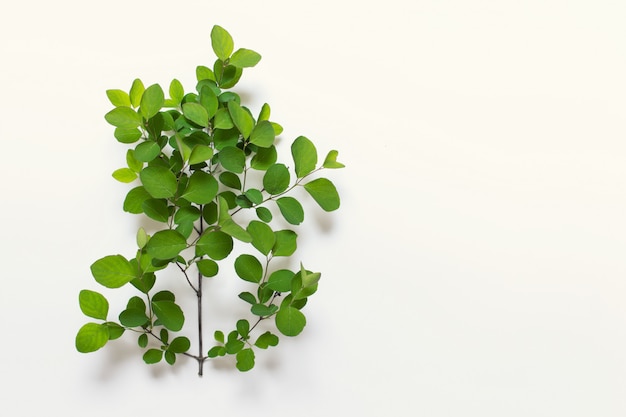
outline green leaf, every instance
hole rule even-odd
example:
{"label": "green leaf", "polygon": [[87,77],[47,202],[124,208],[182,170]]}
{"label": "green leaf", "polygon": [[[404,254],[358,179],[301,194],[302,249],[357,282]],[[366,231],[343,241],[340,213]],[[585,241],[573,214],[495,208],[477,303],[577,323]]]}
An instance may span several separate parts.
{"label": "green leaf", "polygon": [[176,213],[174,217],[174,222],[177,224],[187,223],[191,222],[192,223],[199,219],[201,215],[200,211],[196,206],[189,206],[180,208]]}
{"label": "green leaf", "polygon": [[150,218],[157,221],[167,223],[170,217],[170,213],[168,207],[167,200],[163,199],[157,199],[149,198],[142,203],[142,209],[145,214]]}
{"label": "green leaf", "polygon": [[119,319],[121,324],[127,327],[137,327],[142,326],[147,323],[149,319],[145,313],[145,309],[129,308],[122,311],[119,315]]}
{"label": "green leaf", "polygon": [[266,170],[275,164],[277,160],[277,153],[276,149],[274,145],[267,148],[260,147],[255,154],[251,160],[251,168],[264,171]]}
{"label": "green leaf", "polygon": [[166,350],[164,353],[164,357],[166,362],[170,365],[174,365],[176,361],[176,354],[173,352],[169,350]]}
{"label": "green leaf", "polygon": [[241,336],[242,338],[247,339],[250,329],[250,325],[248,321],[244,319],[242,319],[237,321],[236,326],[238,332]]}
{"label": "green leaf", "polygon": [[162,290],[157,293],[152,297],[152,301],[170,301],[174,302],[175,300],[175,294],[170,291],[166,290]]}
{"label": "green leaf", "polygon": [[214,261],[210,259],[203,259],[195,263],[201,275],[205,277],[212,277],[217,275],[219,270],[218,264]]}
{"label": "green leaf", "polygon": [[317,152],[314,145],[310,140],[303,136],[299,136],[292,144],[291,149],[292,154],[295,165],[295,171],[298,178],[301,178],[312,172],[315,168],[317,163]]}
{"label": "green leaf", "polygon": [[264,207],[257,207],[256,209],[256,213],[259,219],[261,219],[263,222],[270,223],[273,217],[272,214],[270,210]]}
{"label": "green leaf", "polygon": [[257,299],[256,298],[252,293],[248,292],[243,292],[238,295],[238,297],[241,299],[251,304],[253,304],[257,303]]}
{"label": "green leaf", "polygon": [[197,145],[193,147],[193,148],[189,157],[189,164],[193,165],[209,160],[213,155],[213,151],[211,147],[204,145]]}
{"label": "green leaf", "polygon": [[263,304],[257,304],[259,303],[252,305],[251,310],[252,314],[257,315],[255,316],[265,317],[273,315],[278,310],[278,306],[272,304],[268,306],[267,306]]}
{"label": "green leaf", "polygon": [[227,171],[220,174],[219,178],[220,182],[228,187],[240,190],[242,186],[241,183],[239,176],[234,173],[230,172]]}
{"label": "green leaf", "polygon": [[277,346],[279,342],[279,338],[275,335],[268,331],[266,331],[266,332],[260,335],[254,345],[262,349],[266,349],[270,346]]}
{"label": "green leaf", "polygon": [[200,103],[207,111],[209,119],[214,117],[218,109],[219,104],[218,99],[215,93],[211,87],[206,85],[201,88],[199,97]]}
{"label": "green leaf", "polygon": [[132,84],[129,95],[132,107],[138,107],[140,104],[142,96],[145,90],[145,87],[140,79],[135,79]]}
{"label": "green leaf", "polygon": [[273,272],[268,279],[267,286],[271,289],[278,292],[289,292],[291,289],[291,283],[294,276],[295,275],[291,270],[282,269]]}
{"label": "green leaf", "polygon": [[214,127],[217,129],[221,129],[226,130],[230,129],[234,127],[234,125],[229,112],[227,108],[220,108],[216,113],[214,119]]}
{"label": "green leaf", "polygon": [[140,172],[143,167],[143,163],[135,158],[133,149],[128,149],[126,155],[126,161],[129,168],[135,173],[136,173]]}
{"label": "green leaf", "polygon": [[109,340],[114,340],[120,337],[121,337],[125,330],[125,329],[118,324],[113,322],[106,322],[103,324],[107,327],[109,335]]}
{"label": "green leaf", "polygon": [[281,308],[275,317],[276,326],[280,332],[286,336],[295,336],[301,333],[306,324],[306,319],[302,312],[291,306],[286,306]]}
{"label": "green leaf", "polygon": [[189,102],[182,105],[183,114],[185,118],[194,123],[198,125],[204,127],[208,127],[209,115],[206,109],[202,105],[198,103]]}
{"label": "green leaf", "polygon": [[170,169],[162,166],[148,166],[141,171],[140,178],[146,190],[153,198],[169,198],[175,195],[178,185],[176,177],[171,171]]}
{"label": "green leaf", "polygon": [[115,170],[112,174],[113,178],[123,183],[129,183],[137,179],[137,175],[135,172],[128,168],[122,168]]}
{"label": "green leaf", "polygon": [[258,118],[258,122],[270,120],[269,119],[271,111],[269,104],[265,103],[264,103],[259,114]]}
{"label": "green leaf", "polygon": [[275,231],[276,241],[272,250],[274,256],[291,256],[295,251],[297,247],[297,235],[294,231],[288,230]]}
{"label": "green leaf", "polygon": [[336,159],[338,155],[338,151],[334,150],[331,150],[326,157],[324,162],[323,165],[324,168],[333,169],[341,168],[345,167],[345,165],[336,161]]}
{"label": "green leaf", "polygon": [[248,139],[253,130],[254,126],[254,121],[250,113],[243,108],[235,101],[228,101],[228,109],[232,120],[234,124],[241,133],[244,138]]}
{"label": "green leaf", "polygon": [[225,258],[229,255],[233,248],[233,240],[231,236],[221,231],[213,231],[209,230],[204,233],[196,243],[196,255],[199,256],[206,255],[215,260],[220,260]]}
{"label": "green leaf", "polygon": [[135,142],[141,138],[142,134],[140,130],[136,128],[123,128],[117,127],[114,132],[114,137],[121,143],[129,144]]}
{"label": "green leaf", "polygon": [[340,199],[337,191],[333,183],[329,180],[325,178],[318,178],[304,185],[305,190],[307,191],[320,206],[324,211],[332,211],[338,209],[340,205]]}
{"label": "green leaf", "polygon": [[140,115],[132,109],[128,107],[118,107],[105,114],[105,120],[110,124],[116,127],[121,128],[125,128],[129,129],[138,127],[141,124],[142,120]]}
{"label": "green leaf", "polygon": [[148,345],[148,337],[146,333],[142,333],[138,338],[138,343],[139,347],[144,348]]}
{"label": "green leaf", "polygon": [[[226,353],[231,354],[235,354],[242,350],[243,349],[245,345],[243,341],[235,339],[231,339],[229,338],[225,345]],[[238,335],[237,331],[232,332],[236,335]]]}
{"label": "green leaf", "polygon": [[87,290],[81,290],[79,294],[79,303],[81,311],[87,316],[98,319],[106,320],[109,308],[109,304],[105,297],[98,292]]}
{"label": "green leaf", "polygon": [[237,275],[242,279],[246,281],[257,283],[261,281],[263,274],[263,268],[261,264],[257,258],[251,255],[243,254],[236,258],[234,265]]}
{"label": "green leaf", "polygon": [[163,230],[156,233],[151,237],[146,246],[146,250],[148,254],[157,259],[161,259],[165,260],[175,258],[183,250],[187,247],[187,243],[185,237],[175,230]]}
{"label": "green leaf", "polygon": [[140,111],[142,115],[146,120],[151,118],[158,113],[164,104],[164,93],[160,85],[154,84],[147,88],[144,92],[140,101]]}
{"label": "green leaf", "polygon": [[177,337],[171,341],[170,346],[169,344],[168,351],[175,353],[184,353],[188,351],[190,347],[191,346],[190,341],[187,337],[184,337],[180,336],[182,337]]}
{"label": "green leaf", "polygon": [[252,349],[247,348],[238,352],[236,356],[237,361],[236,366],[239,371],[244,372],[251,370],[255,364],[255,355]]}
{"label": "green leaf", "polygon": [[131,104],[129,96],[127,92],[117,89],[112,89],[110,90],[106,90],[106,94],[108,98],[113,105],[117,107],[131,107]]}
{"label": "green leaf", "polygon": [[149,349],[144,353],[143,358],[144,362],[147,364],[155,364],[161,361],[161,360],[163,356],[163,351],[156,349]]}
{"label": "green leaf", "polygon": [[156,142],[150,141],[145,141],[136,146],[134,152],[134,156],[138,161],[143,162],[149,162],[156,158],[161,152],[161,148]]}
{"label": "green leaf", "polygon": [[270,122],[266,121],[260,121],[254,128],[251,134],[249,142],[263,148],[267,148],[271,146],[275,139],[275,135],[274,130]]}
{"label": "green leaf", "polygon": [[283,192],[288,188],[290,180],[290,175],[287,167],[283,164],[277,163],[268,168],[263,178],[263,185],[266,191],[274,196]]}
{"label": "green leaf", "polygon": [[123,210],[127,212],[135,214],[139,214],[143,212],[142,207],[143,202],[148,199],[153,197],[147,192],[143,186],[139,186],[132,189],[128,192],[123,204]]}
{"label": "green leaf", "polygon": [[103,347],[109,341],[109,333],[108,328],[105,324],[87,323],[80,328],[76,336],[75,345],[77,350],[82,353],[87,353],[96,351]]}
{"label": "green leaf", "polygon": [[224,356],[226,353],[225,348],[222,346],[214,346],[208,351],[207,356],[210,358],[214,358],[220,356]]}
{"label": "green leaf", "polygon": [[240,48],[232,54],[229,60],[229,64],[241,68],[254,67],[261,59],[261,55],[256,52],[255,51],[243,48]]}
{"label": "green leaf", "polygon": [[252,238],[249,233],[238,224],[230,218],[228,218],[219,224],[222,231],[239,240],[243,242],[248,243],[252,241]]}
{"label": "green leaf", "polygon": [[268,255],[272,249],[275,243],[276,239],[273,231],[270,226],[264,223],[259,221],[253,220],[249,224],[246,230],[251,235],[252,239],[252,245],[264,255]]}
{"label": "green leaf", "polygon": [[291,224],[296,225],[300,224],[304,219],[304,213],[303,209],[301,205],[295,198],[291,197],[282,197],[278,199],[277,198],[276,202],[285,220]]}
{"label": "green leaf", "polygon": [[218,154],[219,161],[226,170],[237,173],[242,173],[245,168],[245,155],[244,151],[236,147],[232,146],[227,146],[222,149]]}
{"label": "green leaf", "polygon": [[136,277],[136,271],[128,260],[121,255],[111,255],[102,258],[94,262],[90,268],[94,279],[100,284],[108,288],[118,288],[124,285]]}
{"label": "green leaf", "polygon": [[139,249],[142,249],[146,244],[149,238],[144,228],[140,227],[137,232],[136,237],[136,242],[138,246]]}
{"label": "green leaf", "polygon": [[184,322],[184,315],[180,307],[175,302],[163,300],[164,301],[153,301],[152,303],[153,311],[163,326],[172,331],[179,331],[182,329]]}
{"label": "green leaf", "polygon": [[215,24],[212,29],[211,34],[211,38],[212,48],[217,57],[223,61],[226,61],[230,56],[233,51],[234,47],[234,42],[230,34],[223,28]]}
{"label": "green leaf", "polygon": [[182,197],[183,198],[193,203],[200,204],[206,204],[212,201],[217,194],[219,186],[218,182],[212,175],[202,171],[195,171],[191,176],[187,185],[187,187]]}
{"label": "green leaf", "polygon": [[176,104],[180,104],[184,96],[184,89],[180,81],[176,79],[173,79],[170,84],[169,88],[169,92],[170,98],[176,102]]}
{"label": "green leaf", "polygon": [[196,69],[196,77],[197,81],[208,80],[215,81],[215,76],[212,70],[205,66],[197,66]]}
{"label": "green leaf", "polygon": [[253,204],[261,204],[263,201],[263,196],[260,190],[252,188],[247,189],[244,194]]}

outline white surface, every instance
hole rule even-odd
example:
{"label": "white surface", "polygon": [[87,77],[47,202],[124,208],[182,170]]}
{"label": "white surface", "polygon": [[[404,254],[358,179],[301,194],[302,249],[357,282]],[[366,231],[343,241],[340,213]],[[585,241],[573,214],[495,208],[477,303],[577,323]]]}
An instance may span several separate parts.
{"label": "white surface", "polygon": [[[478,416],[626,416],[626,196],[626,4],[618,1],[424,1],[390,0],[380,3],[356,1],[129,1],[85,2],[64,0],[13,2],[0,16],[2,181],[3,255],[0,299],[2,410],[13,417],[47,414],[109,416],[145,412],[156,416],[227,412],[231,415]],[[247,71],[239,89],[254,109],[269,101],[275,119],[284,125],[286,144],[301,133],[314,140],[321,152],[336,148],[347,169],[329,173],[342,194],[342,209],[326,217],[310,203],[298,253],[307,266],[323,272],[323,283],[306,310],[309,322],[303,334],[259,355],[258,368],[246,374],[209,364],[200,380],[191,361],[178,368],[143,366],[133,338],[127,337],[91,355],[74,352],[74,334],[84,321],[76,302],[80,288],[97,288],[88,271],[92,261],[110,253],[132,254],[137,219],[120,210],[127,186],[115,182],[109,174],[124,163],[124,146],[116,143],[102,115],[110,108],[103,91],[109,88],[129,88],[134,77],[165,85],[175,76],[192,89],[195,65],[213,63],[208,34],[213,23],[230,30],[237,45],[255,49],[264,56],[258,67]]]}

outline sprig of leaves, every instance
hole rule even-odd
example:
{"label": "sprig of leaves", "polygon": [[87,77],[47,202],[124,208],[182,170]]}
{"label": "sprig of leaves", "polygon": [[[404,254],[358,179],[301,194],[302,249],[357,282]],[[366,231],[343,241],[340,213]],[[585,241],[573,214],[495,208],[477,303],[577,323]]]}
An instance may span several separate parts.
{"label": "sprig of leaves", "polygon": [[[280,336],[270,331],[253,334],[261,320],[273,320],[278,333],[289,337],[299,335],[306,327],[306,317],[302,311],[311,295],[317,291],[321,273],[307,270],[301,263],[298,271],[273,268],[272,260],[277,257],[291,257],[296,252],[298,235],[290,228],[276,230],[273,212],[278,212],[289,225],[297,226],[305,220],[305,211],[301,202],[288,193],[301,186],[324,211],[334,211],[341,205],[337,188],[328,178],[315,176],[320,171],[345,167],[337,159],[338,151],[330,150],[320,165],[316,146],[305,136],[297,137],[290,146],[293,168],[279,162],[275,139],[284,129],[271,118],[271,107],[265,103],[256,117],[231,88],[237,84],[245,68],[255,67],[262,56],[249,48],[236,49],[231,35],[219,25],[211,30],[211,45],[217,58],[212,67],[197,66],[195,91],[186,92],[178,79],[171,80],[167,91],[157,84],[147,86],[136,78],[128,91],[113,88],[105,93],[114,107],[104,119],[115,128],[114,136],[119,142],[131,146],[126,152],[126,166],[113,171],[113,178],[124,183],[140,182],[126,194],[123,205],[125,212],[145,215],[161,227],[150,236],[142,227],[137,232],[137,250],[132,258],[117,254],[105,256],[91,264],[91,273],[97,283],[109,289],[120,288],[129,283],[138,291],[114,320],[109,320],[109,302],[102,293],[86,289],[79,292],[79,307],[86,316],[95,319],[80,328],[75,340],[77,350],[84,353],[97,351],[127,331],[135,333],[146,364],[153,364],[164,360],[172,366],[181,354],[197,360],[201,376],[205,360],[235,354],[237,370],[247,371],[255,366],[255,350],[278,346]],[[202,328],[202,286],[205,279],[217,277],[232,254],[235,240],[248,244],[250,249],[233,257],[232,266],[236,275],[251,287],[238,295],[239,301],[249,304],[250,317],[238,320],[231,331],[215,330],[215,345],[204,351]],[[198,353],[190,354],[191,340],[185,336],[171,336],[185,329],[185,313],[170,290],[153,291],[158,272],[170,266],[177,268],[197,297],[199,328],[197,336]],[[257,219],[245,222],[236,214],[243,210],[254,210]]]}

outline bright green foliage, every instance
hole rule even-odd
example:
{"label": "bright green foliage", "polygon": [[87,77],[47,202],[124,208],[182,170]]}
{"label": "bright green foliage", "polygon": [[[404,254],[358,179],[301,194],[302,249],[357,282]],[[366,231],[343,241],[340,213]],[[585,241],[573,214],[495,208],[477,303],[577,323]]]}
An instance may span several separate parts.
{"label": "bright green foliage", "polygon": [[[255,351],[279,345],[279,335],[296,336],[304,330],[306,319],[302,311],[311,296],[318,290],[321,274],[303,268],[295,272],[288,269],[297,248],[298,234],[292,228],[304,222],[304,203],[290,193],[300,185],[324,211],[335,211],[341,203],[335,186],[328,178],[314,178],[320,170],[342,168],[337,150],[330,150],[322,164],[318,165],[318,151],[311,140],[301,135],[290,144],[291,158],[278,158],[282,126],[271,119],[270,105],[266,103],[260,109],[252,109],[241,99],[247,97],[233,90],[245,71],[261,62],[261,55],[251,49],[236,47],[230,33],[220,26],[214,26],[210,34],[211,47],[217,58],[213,64],[195,67],[197,83],[187,90],[178,79],[171,80],[164,89],[159,83],[146,86],[140,79],[134,79],[129,89],[108,89],[106,95],[113,107],[103,117],[113,128],[116,141],[126,145],[125,158],[112,175],[122,183],[140,182],[127,192],[123,202],[123,211],[145,216],[136,235],[137,250],[128,258],[122,255],[109,255],[95,261],[90,268],[95,282],[113,290],[129,283],[132,294],[123,309],[113,314],[104,295],[88,289],[81,290],[78,297],[81,312],[91,320],[79,329],[75,342],[76,350],[84,353],[96,351],[125,333],[134,334],[146,364],[166,363],[172,365],[184,360],[196,359],[202,376],[204,361],[233,354],[238,371],[247,372],[255,366]],[[204,349],[200,332],[193,339],[179,333],[202,328],[203,295],[220,279],[243,279],[245,288],[234,301],[248,316],[235,321],[230,329],[214,331],[215,344]],[[196,326],[186,326],[184,305],[198,305]],[[275,324],[275,332],[261,330],[260,321]],[[172,290],[182,284],[189,286],[189,293],[174,294]],[[181,276],[175,282],[159,271],[166,270]],[[195,294],[197,303],[177,303]],[[195,341],[201,350],[192,352]],[[282,256],[279,266],[273,259]]]}

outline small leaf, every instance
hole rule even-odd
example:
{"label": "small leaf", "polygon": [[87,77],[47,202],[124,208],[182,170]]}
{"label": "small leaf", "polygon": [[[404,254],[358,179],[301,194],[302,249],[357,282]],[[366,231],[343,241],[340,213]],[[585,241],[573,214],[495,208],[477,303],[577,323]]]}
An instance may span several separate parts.
{"label": "small leaf", "polygon": [[237,275],[242,279],[246,281],[257,283],[261,281],[263,274],[263,268],[261,264],[256,257],[251,255],[243,254],[236,258],[234,265]]}
{"label": "small leaf", "polygon": [[224,356],[226,353],[225,348],[222,346],[214,346],[208,351],[207,356],[210,358],[214,358],[220,356]]}
{"label": "small leaf", "polygon": [[87,353],[96,351],[103,347],[109,341],[109,332],[107,327],[105,324],[87,323],[78,330],[75,341],[75,345],[77,350],[82,353]]}
{"label": "small leaf", "polygon": [[117,127],[114,132],[114,137],[121,143],[129,144],[134,143],[141,138],[142,134],[140,130],[136,128],[123,128]]}
{"label": "small leaf", "polygon": [[143,163],[135,158],[134,152],[132,149],[128,149],[126,155],[126,161],[128,166],[132,171],[136,173],[140,172],[143,167]]}
{"label": "small leaf", "polygon": [[109,340],[114,340],[122,336],[125,331],[125,329],[117,323],[113,322],[106,322],[103,324],[107,327],[109,335]]}
{"label": "small leaf", "polygon": [[267,148],[271,146],[275,139],[275,135],[274,130],[270,122],[266,121],[260,121],[254,128],[250,136],[250,143],[251,143],[263,148]]}
{"label": "small leaf", "polygon": [[251,168],[258,170],[265,171],[276,163],[277,159],[277,153],[276,149],[274,145],[267,148],[262,147],[258,149],[256,153],[251,160]]}
{"label": "small leaf", "polygon": [[237,353],[236,357],[237,361],[236,366],[239,371],[244,372],[251,370],[255,364],[255,355],[253,350],[249,348],[241,350]]}
{"label": "small leaf", "polygon": [[221,231],[205,231],[196,244],[196,255],[199,256],[206,255],[215,260],[220,260],[225,258],[229,255],[233,248],[233,240],[231,236]]}
{"label": "small leaf", "polygon": [[[226,353],[231,354],[235,354],[239,352],[243,349],[245,345],[243,341],[235,339],[230,339],[229,337],[229,339],[225,344]],[[234,333],[236,337],[238,334],[235,330]]]}
{"label": "small leaf", "polygon": [[93,276],[96,281],[102,285],[109,288],[119,288],[132,280],[136,275],[136,271],[128,260],[121,255],[111,255],[100,259],[93,263],[90,268]]}
{"label": "small leaf", "polygon": [[154,84],[147,88],[144,92],[140,101],[140,111],[142,115],[146,120],[151,118],[157,114],[164,105],[164,93],[160,85]]}
{"label": "small leaf", "polygon": [[214,127],[217,129],[221,129],[226,130],[230,129],[234,127],[234,125],[229,112],[227,108],[220,108],[216,113],[214,119]]}
{"label": "small leaf", "polygon": [[98,319],[106,320],[109,308],[109,304],[105,297],[98,292],[87,290],[81,290],[79,294],[79,303],[81,311],[87,316]]}
{"label": "small leaf", "polygon": [[272,214],[270,210],[264,207],[257,207],[256,209],[256,213],[259,219],[267,223],[271,222],[272,218],[273,218]]}
{"label": "small leaf", "polygon": [[299,136],[292,144],[291,149],[292,154],[295,165],[295,171],[298,178],[302,178],[314,170],[317,163],[317,152],[315,146],[310,140],[303,136]]}
{"label": "small leaf", "polygon": [[112,174],[113,178],[114,178],[119,181],[125,183],[129,183],[137,179],[137,175],[135,172],[128,168],[122,168],[115,170]]}
{"label": "small leaf", "polygon": [[234,124],[241,133],[244,138],[248,139],[254,127],[254,121],[250,113],[243,108],[235,101],[228,101],[228,109],[232,120]]}
{"label": "small leaf", "polygon": [[252,293],[248,292],[243,292],[238,295],[238,297],[241,299],[251,304],[255,304],[257,303],[257,299],[256,298]]}
{"label": "small leaf", "polygon": [[152,297],[152,301],[170,301],[174,302],[175,300],[175,295],[171,291],[165,290],[163,290],[158,292]]}
{"label": "small leaf", "polygon": [[134,152],[134,156],[138,161],[143,162],[149,162],[153,160],[161,153],[161,149],[159,145],[155,142],[151,141],[145,141],[136,146]]}
{"label": "small leaf", "polygon": [[295,336],[301,333],[306,324],[306,317],[297,309],[290,306],[285,306],[280,309],[275,318],[276,325],[279,331],[286,336]]}
{"label": "small leaf", "polygon": [[207,111],[209,119],[214,117],[218,109],[219,104],[218,99],[215,93],[212,88],[206,85],[201,88],[199,97],[200,103]]}
{"label": "small leaf", "polygon": [[135,79],[132,84],[129,95],[132,107],[139,107],[140,103],[144,90],[145,92],[145,87],[140,79]]}
{"label": "small leaf", "polygon": [[338,209],[340,205],[340,199],[337,191],[333,183],[329,180],[325,178],[318,178],[304,185],[305,190],[307,191],[320,206],[324,211],[332,211]]}
{"label": "small leaf", "polygon": [[261,60],[261,55],[256,52],[255,51],[243,48],[240,48],[232,54],[229,60],[229,64],[238,67],[242,68],[253,67]]}
{"label": "small leaf", "polygon": [[190,206],[179,208],[174,217],[174,222],[177,224],[188,223],[192,223],[199,219],[201,215],[200,211],[197,207],[190,205]]}
{"label": "small leaf", "polygon": [[169,92],[170,98],[176,102],[176,104],[180,104],[184,96],[184,89],[180,81],[176,79],[173,79],[170,84],[169,88]]}
{"label": "small leaf", "polygon": [[144,362],[147,364],[155,364],[161,361],[161,360],[163,356],[163,351],[156,349],[149,349],[144,353],[143,358]]}
{"label": "small leaf", "polygon": [[212,29],[211,34],[211,38],[212,48],[217,57],[223,61],[226,61],[230,56],[234,48],[234,42],[230,34],[223,28],[215,24]]}
{"label": "small leaf", "polygon": [[196,77],[197,81],[208,80],[215,81],[215,76],[212,70],[205,66],[197,66],[196,69]]}
{"label": "small leaf", "polygon": [[266,332],[260,335],[254,345],[262,349],[266,349],[270,346],[276,346],[279,342],[279,338],[275,335],[268,331],[266,331]]}
{"label": "small leaf", "polygon": [[203,259],[196,262],[197,267],[201,275],[205,277],[212,277],[217,275],[219,270],[218,264],[214,261],[210,259]]}
{"label": "small leaf", "polygon": [[259,114],[258,118],[258,122],[270,120],[269,119],[271,111],[269,104],[265,103],[264,103]]}
{"label": "small leaf", "polygon": [[200,204],[206,204],[212,201],[217,194],[219,186],[218,182],[212,175],[202,171],[195,171],[190,177],[186,188],[182,198],[183,198],[193,203]]}
{"label": "small leaf", "polygon": [[282,197],[278,199],[277,198],[276,202],[283,216],[288,223],[295,225],[299,225],[304,219],[304,213],[303,209],[301,205],[295,198],[291,197]]}
{"label": "small leaf", "polygon": [[242,319],[237,321],[236,327],[238,332],[241,336],[242,338],[247,339],[250,329],[250,325],[248,321],[244,319]]}
{"label": "small leaf", "polygon": [[224,338],[224,334],[222,331],[218,330],[217,329],[214,333],[214,338],[217,342],[222,343],[224,343],[225,339]]}
{"label": "small leaf", "polygon": [[288,188],[290,180],[290,175],[287,167],[283,164],[277,163],[268,168],[263,178],[263,185],[266,191],[274,196],[283,192]]}
{"label": "small leaf", "polygon": [[175,230],[163,230],[156,233],[151,237],[146,246],[146,252],[153,257],[157,259],[161,259],[165,260],[175,258],[183,250],[187,247],[187,243],[185,237]]}
{"label": "small leaf", "polygon": [[139,347],[144,348],[148,345],[148,337],[146,333],[142,333],[138,338],[138,343]]}
{"label": "small leaf", "polygon": [[145,309],[129,308],[122,311],[119,315],[119,319],[121,324],[127,327],[137,327],[142,326],[147,323],[149,319],[145,313]]}
{"label": "small leaf", "polygon": [[164,358],[166,362],[170,365],[174,365],[176,361],[176,354],[173,352],[169,350],[168,350],[164,352]]}
{"label": "small leaf", "polygon": [[220,163],[226,170],[231,171],[235,173],[242,173],[245,168],[245,161],[246,159],[244,151],[236,147],[232,146],[227,146],[222,149],[218,154],[218,156]]}
{"label": "small leaf", "polygon": [[204,127],[208,127],[209,115],[206,109],[200,104],[191,102],[187,102],[182,105],[183,114],[185,118],[194,123],[198,125]]}
{"label": "small leaf", "polygon": [[123,106],[127,107],[131,107],[131,104],[129,96],[127,92],[117,89],[113,89],[109,90],[106,90],[106,94],[108,98],[113,105],[117,107],[121,107]]}
{"label": "small leaf", "polygon": [[189,165],[193,165],[209,160],[213,155],[213,151],[211,147],[204,145],[197,145],[193,147],[193,148],[189,157]]}
{"label": "small leaf", "polygon": [[175,337],[177,338],[173,339],[168,348],[168,351],[170,351],[174,353],[183,353],[188,351],[190,347],[191,346],[190,341],[187,337]]}
{"label": "small leaf", "polygon": [[157,221],[166,223],[169,220],[170,214],[168,207],[167,200],[163,199],[157,199],[149,198],[142,203],[142,211],[150,218]]}
{"label": "small leaf", "polygon": [[220,174],[219,179],[225,186],[239,190],[241,190],[242,185],[239,176],[234,173],[230,172],[227,171]]}
{"label": "small leaf", "polygon": [[297,234],[290,230],[281,230],[275,232],[276,240],[272,252],[274,256],[291,256],[295,251],[297,247]]}
{"label": "small leaf", "polygon": [[182,329],[184,322],[184,315],[180,307],[175,303],[171,301],[167,301],[153,301],[152,303],[153,311],[163,326],[172,331],[179,331]]}
{"label": "small leaf", "polygon": [[140,115],[132,109],[128,107],[118,107],[108,112],[105,116],[105,120],[110,124],[116,127],[129,129],[138,127],[142,121]]}
{"label": "small leaf", "polygon": [[252,220],[246,229],[252,238],[252,245],[264,255],[268,255],[272,249],[274,245],[276,238],[273,231],[271,227],[264,223],[258,221]]}
{"label": "small leaf", "polygon": [[267,286],[271,289],[275,291],[282,292],[287,292],[291,290],[291,283],[294,276],[295,275],[291,270],[282,269],[273,272],[268,279]]}
{"label": "small leaf", "polygon": [[167,198],[172,197],[175,195],[178,185],[176,177],[169,168],[161,166],[148,166],[141,171],[140,178],[146,190],[153,198]]}
{"label": "small leaf", "polygon": [[251,310],[252,314],[257,315],[255,316],[265,317],[273,315],[277,310],[278,312],[278,306],[272,304],[268,306],[267,306],[263,304],[257,304],[259,303],[252,305]]}
{"label": "small leaf", "polygon": [[345,167],[345,165],[336,161],[336,159],[338,155],[338,151],[334,150],[331,150],[326,157],[324,162],[323,165],[324,168],[333,169],[341,168]]}
{"label": "small leaf", "polygon": [[137,214],[142,213],[142,205],[145,200],[152,198],[150,194],[147,192],[143,186],[139,186],[132,189],[128,192],[123,204],[123,210],[130,213]]}

